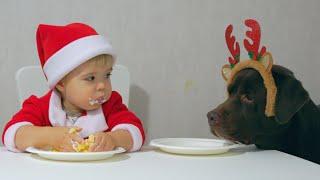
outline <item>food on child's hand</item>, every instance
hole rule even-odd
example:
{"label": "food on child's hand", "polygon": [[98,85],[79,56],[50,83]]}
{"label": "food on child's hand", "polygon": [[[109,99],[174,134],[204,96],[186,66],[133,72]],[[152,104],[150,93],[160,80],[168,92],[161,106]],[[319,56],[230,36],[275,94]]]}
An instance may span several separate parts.
{"label": "food on child's hand", "polygon": [[94,137],[95,136],[91,135],[86,139],[83,141],[85,142],[79,143],[77,141],[75,146],[73,146],[73,147],[76,152],[88,152],[88,151],[90,147],[94,142]]}
{"label": "food on child's hand", "polygon": [[77,128],[70,128],[68,133],[71,134],[77,133]]}
{"label": "food on child's hand", "polygon": [[[71,142],[73,146],[73,149],[77,152],[88,152],[91,145],[94,144],[94,135],[90,135],[90,136],[81,143],[80,143],[73,141]],[[69,134],[71,134],[78,133],[77,128],[70,128],[69,130]]]}

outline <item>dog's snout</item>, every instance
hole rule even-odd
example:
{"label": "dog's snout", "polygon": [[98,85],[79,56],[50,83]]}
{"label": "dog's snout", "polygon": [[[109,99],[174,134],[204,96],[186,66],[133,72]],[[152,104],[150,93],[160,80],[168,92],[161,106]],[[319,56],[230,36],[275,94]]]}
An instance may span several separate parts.
{"label": "dog's snout", "polygon": [[214,111],[210,111],[207,115],[208,121],[210,125],[212,125],[217,124],[220,120],[221,116],[220,118],[220,114]]}

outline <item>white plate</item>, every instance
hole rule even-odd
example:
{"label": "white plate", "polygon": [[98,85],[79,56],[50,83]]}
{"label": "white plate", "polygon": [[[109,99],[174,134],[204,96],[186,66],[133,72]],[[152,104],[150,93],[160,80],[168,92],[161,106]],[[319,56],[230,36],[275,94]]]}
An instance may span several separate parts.
{"label": "white plate", "polygon": [[69,161],[87,161],[100,160],[104,159],[109,158],[116,154],[125,152],[125,149],[120,147],[119,147],[112,151],[98,152],[56,152],[43,150],[32,147],[28,147],[26,150],[26,151],[31,153],[36,154],[41,157],[44,158],[52,160]]}
{"label": "white plate", "polygon": [[151,147],[152,146],[157,147],[163,151],[171,153],[179,154],[200,155],[219,154],[224,153],[228,151],[232,148],[235,148],[243,146],[243,145],[238,144],[234,144],[228,141],[217,139],[211,139],[189,138],[162,138],[160,139],[155,139],[150,142]]}

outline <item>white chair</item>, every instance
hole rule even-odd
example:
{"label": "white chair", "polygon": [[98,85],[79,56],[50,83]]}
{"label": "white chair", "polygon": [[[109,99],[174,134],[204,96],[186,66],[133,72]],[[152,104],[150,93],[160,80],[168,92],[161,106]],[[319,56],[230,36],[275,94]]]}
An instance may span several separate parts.
{"label": "white chair", "polygon": [[[21,106],[23,101],[31,95],[41,96],[49,90],[46,79],[40,66],[26,66],[21,68],[16,72],[15,76],[18,94],[18,99]],[[121,94],[124,104],[128,105],[129,99],[130,74],[127,67],[120,65],[116,64],[113,68],[111,78],[112,88]]]}

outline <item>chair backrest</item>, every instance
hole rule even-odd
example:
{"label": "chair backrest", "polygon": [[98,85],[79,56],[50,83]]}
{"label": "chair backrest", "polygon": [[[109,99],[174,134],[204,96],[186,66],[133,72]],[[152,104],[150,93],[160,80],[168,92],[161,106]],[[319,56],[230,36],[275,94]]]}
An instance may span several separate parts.
{"label": "chair backrest", "polygon": [[[23,101],[31,95],[41,96],[49,90],[49,88],[41,67],[39,66],[26,66],[21,68],[16,72],[15,76],[18,96],[19,103],[22,105]],[[120,65],[116,64],[113,68],[111,78],[112,88],[121,94],[124,104],[128,105],[129,99],[130,74],[127,67]]]}

